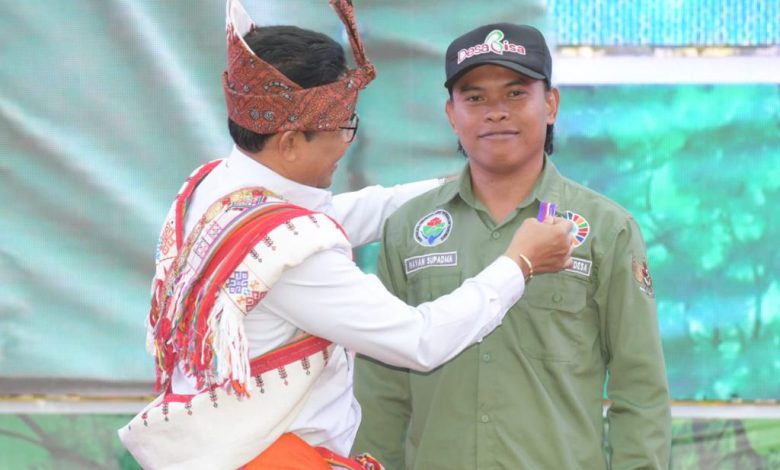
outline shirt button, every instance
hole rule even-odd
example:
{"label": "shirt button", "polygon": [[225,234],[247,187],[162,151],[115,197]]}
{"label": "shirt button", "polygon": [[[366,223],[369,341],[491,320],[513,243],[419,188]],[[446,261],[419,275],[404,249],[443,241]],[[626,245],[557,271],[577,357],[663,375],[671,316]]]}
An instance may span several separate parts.
{"label": "shirt button", "polygon": [[489,353],[484,353],[482,356],[483,361],[485,362],[489,362],[491,359],[491,354]]}
{"label": "shirt button", "polygon": [[558,303],[562,300],[563,297],[558,293],[554,293],[552,297],[553,302]]}
{"label": "shirt button", "polygon": [[494,231],[491,236],[492,236],[493,239],[499,239],[501,236],[500,232],[496,231]]}
{"label": "shirt button", "polygon": [[483,423],[487,423],[491,420],[490,419],[488,415],[482,415],[480,419],[481,422]]}

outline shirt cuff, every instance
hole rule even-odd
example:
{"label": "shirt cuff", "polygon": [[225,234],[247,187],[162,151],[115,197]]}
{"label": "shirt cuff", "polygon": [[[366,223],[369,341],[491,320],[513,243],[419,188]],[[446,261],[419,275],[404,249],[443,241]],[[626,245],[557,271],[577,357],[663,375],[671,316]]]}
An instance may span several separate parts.
{"label": "shirt cuff", "polygon": [[503,310],[505,311],[512,307],[522,296],[524,291],[525,285],[524,277],[522,271],[517,263],[507,256],[500,256],[492,263],[481,271],[474,279],[480,282],[487,284],[495,288]]}

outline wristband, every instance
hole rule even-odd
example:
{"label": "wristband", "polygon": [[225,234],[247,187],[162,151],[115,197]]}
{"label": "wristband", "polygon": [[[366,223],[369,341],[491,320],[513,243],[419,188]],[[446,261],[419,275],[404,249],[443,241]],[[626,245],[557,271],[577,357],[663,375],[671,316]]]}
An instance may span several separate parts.
{"label": "wristband", "polygon": [[533,277],[533,267],[530,261],[526,256],[522,254],[518,254],[517,256],[527,265],[528,269],[528,275],[524,282],[528,283]]}

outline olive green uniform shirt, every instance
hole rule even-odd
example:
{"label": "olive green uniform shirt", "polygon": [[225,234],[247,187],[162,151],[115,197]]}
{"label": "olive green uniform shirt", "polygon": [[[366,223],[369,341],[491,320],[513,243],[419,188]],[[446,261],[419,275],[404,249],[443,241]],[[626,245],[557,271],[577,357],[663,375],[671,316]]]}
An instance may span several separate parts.
{"label": "olive green uniform shirt", "polygon": [[[416,198],[399,209],[386,223],[378,270],[380,278],[393,293],[413,306],[449,293],[503,253],[522,220],[536,216],[541,200],[557,203],[557,215],[568,216],[578,225],[581,244],[574,249],[575,267],[564,272],[535,276],[528,284],[522,298],[507,314],[502,325],[481,342],[470,347],[447,364],[427,374],[393,368],[362,358],[356,368],[355,392],[363,410],[363,419],[353,451],[370,451],[391,470],[404,468],[421,470],[452,469],[667,469],[671,442],[669,395],[651,280],[647,271],[645,246],[636,222],[626,211],[606,197],[562,177],[549,159],[529,198],[498,225],[472,193],[468,166],[459,179]],[[605,389],[610,401],[608,435],[603,426],[603,400]],[[437,220],[425,217],[438,210]]]}

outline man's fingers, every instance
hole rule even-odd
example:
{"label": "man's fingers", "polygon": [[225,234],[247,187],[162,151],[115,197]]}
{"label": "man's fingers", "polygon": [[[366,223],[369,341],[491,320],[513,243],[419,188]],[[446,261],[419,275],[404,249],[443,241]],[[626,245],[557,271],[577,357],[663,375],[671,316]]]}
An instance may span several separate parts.
{"label": "man's fingers", "polygon": [[[543,222],[548,223],[553,225],[566,224],[571,224],[573,223],[569,220],[565,218],[556,216],[551,216],[549,215],[544,218]],[[568,228],[571,229],[571,225],[567,225]]]}

